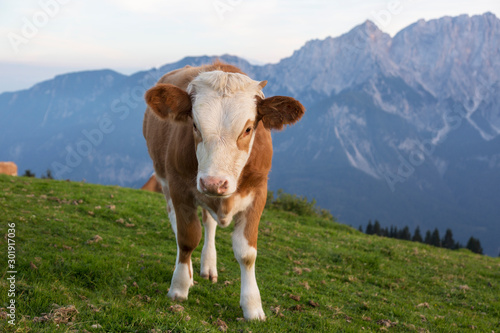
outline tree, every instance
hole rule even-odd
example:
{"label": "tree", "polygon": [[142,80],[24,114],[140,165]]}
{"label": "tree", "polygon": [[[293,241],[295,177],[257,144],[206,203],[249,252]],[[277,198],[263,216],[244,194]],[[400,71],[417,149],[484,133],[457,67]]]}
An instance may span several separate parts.
{"label": "tree", "polygon": [[32,173],[31,170],[27,169],[26,168],[24,175],[23,173],[23,177],[35,177],[35,173]]}
{"label": "tree", "polygon": [[381,235],[381,226],[378,220],[375,220],[374,226],[373,229],[374,234],[375,234],[379,236]]}
{"label": "tree", "polygon": [[480,243],[479,239],[477,239],[473,237],[471,237],[468,242],[466,248],[475,253],[482,254],[483,254],[483,250]]}
{"label": "tree", "polygon": [[419,226],[417,226],[416,230],[415,228],[414,234],[412,238],[412,241],[417,242],[423,243],[421,242],[423,242],[423,238],[422,238]]}
{"label": "tree", "polygon": [[408,226],[405,226],[401,231],[398,238],[404,240],[411,240],[411,234]]}
{"label": "tree", "polygon": [[447,229],[446,232],[446,233],[442,241],[442,247],[449,249],[454,249],[455,247],[455,243],[451,229]]}
{"label": "tree", "polygon": [[360,232],[363,232],[363,228],[361,224],[358,229]]}
{"label": "tree", "polygon": [[397,228],[397,227],[391,225],[391,227],[389,233],[389,237],[392,238],[397,238],[398,236],[398,232],[399,232]]}
{"label": "tree", "polygon": [[373,230],[373,226],[371,221],[370,219],[366,229],[365,233],[369,235],[372,235],[374,233]]}
{"label": "tree", "polygon": [[439,233],[439,231],[436,227],[431,236],[431,242],[430,244],[437,247],[441,247],[441,241]]}
{"label": "tree", "polygon": [[49,169],[47,169],[46,173],[41,176],[42,179],[54,179],[53,174],[52,176],[52,171]]}
{"label": "tree", "polygon": [[425,237],[424,243],[427,244],[431,245],[431,241],[432,235],[430,231],[431,230],[427,230]]}

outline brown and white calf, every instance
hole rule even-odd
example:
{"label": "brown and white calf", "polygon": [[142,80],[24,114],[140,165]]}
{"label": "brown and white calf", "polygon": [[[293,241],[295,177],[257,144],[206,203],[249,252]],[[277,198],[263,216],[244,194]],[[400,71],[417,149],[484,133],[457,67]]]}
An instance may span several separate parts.
{"label": "brown and white calf", "polygon": [[271,129],[282,129],[284,125],[293,124],[301,118],[305,108],[293,98],[278,96],[265,99],[262,90],[268,81],[254,81],[234,66],[217,62],[211,65],[181,68],[164,75],[155,86],[146,92],[145,98],[148,106],[145,113],[143,131],[154,166],[156,176],[160,183],[167,202],[167,211],[177,242],[177,253],[176,264],[168,296],[174,300],[185,300],[193,283],[193,273],[191,255],[201,240],[201,227],[196,208],[201,205],[205,237],[201,258],[201,276],[216,283],[217,277],[215,238],[216,226],[226,227],[234,220],[235,224],[232,236],[233,251],[241,269],[241,287],[240,304],[246,319],[265,319],[255,275],[255,263],[257,252],[258,225],[267,198],[267,179],[271,167],[272,153]]}
{"label": "brown and white calf", "polygon": [[13,176],[17,176],[18,174],[18,169],[17,165],[13,162],[0,162],[0,174],[4,174]]}

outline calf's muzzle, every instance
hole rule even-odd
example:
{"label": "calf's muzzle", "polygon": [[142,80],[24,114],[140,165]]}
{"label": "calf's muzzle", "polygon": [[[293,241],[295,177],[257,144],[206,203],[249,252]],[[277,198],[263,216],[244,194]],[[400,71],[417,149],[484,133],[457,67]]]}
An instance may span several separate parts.
{"label": "calf's muzzle", "polygon": [[204,194],[219,196],[226,195],[229,188],[229,182],[226,178],[220,177],[215,177],[210,176],[206,177],[200,178],[200,185],[201,189]]}

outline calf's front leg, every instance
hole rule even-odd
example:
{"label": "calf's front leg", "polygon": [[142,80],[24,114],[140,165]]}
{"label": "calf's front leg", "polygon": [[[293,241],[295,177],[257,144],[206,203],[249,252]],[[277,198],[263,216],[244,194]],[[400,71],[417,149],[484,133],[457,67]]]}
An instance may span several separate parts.
{"label": "calf's front leg", "polygon": [[218,278],[217,267],[217,257],[215,243],[215,238],[217,223],[209,213],[204,209],[202,213],[203,222],[204,226],[204,230],[205,236],[204,243],[201,255],[201,267],[200,274],[203,279],[208,279],[214,283],[216,283]]}
{"label": "calf's front leg", "polygon": [[257,220],[253,219],[245,212],[240,214],[236,218],[235,228],[232,237],[233,251],[236,259],[240,265],[241,273],[241,284],[240,305],[243,311],[245,320],[265,320],[265,315],[262,306],[259,288],[258,288],[255,275],[255,264],[257,253],[256,245],[258,224],[260,217],[259,213]]}
{"label": "calf's front leg", "polygon": [[201,238],[201,225],[196,213],[196,208],[181,204],[174,203],[176,221],[176,228],[177,250],[178,250],[175,269],[173,274],[170,288],[167,296],[174,300],[187,300],[189,289],[193,284],[193,271],[191,258],[191,254],[198,245]]}

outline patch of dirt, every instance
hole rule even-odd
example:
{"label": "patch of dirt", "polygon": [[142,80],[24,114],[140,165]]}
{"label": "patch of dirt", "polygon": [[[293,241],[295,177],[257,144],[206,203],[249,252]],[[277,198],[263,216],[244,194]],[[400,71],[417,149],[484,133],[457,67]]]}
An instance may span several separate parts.
{"label": "patch of dirt", "polygon": [[393,322],[388,319],[382,319],[377,321],[377,324],[382,326],[383,327],[392,327],[397,325],[398,324],[397,322]]}
{"label": "patch of dirt", "polygon": [[423,303],[421,303],[417,305],[417,308],[423,307],[428,308],[430,308],[429,303],[425,302]]}
{"label": "patch of dirt", "polygon": [[226,332],[228,328],[227,324],[223,321],[221,319],[217,319],[216,326],[218,326],[218,329],[223,332]]}
{"label": "patch of dirt", "polygon": [[315,307],[319,307],[319,304],[316,302],[312,300],[311,299],[308,303],[310,306]]}
{"label": "patch of dirt", "polygon": [[57,324],[66,324],[71,323],[79,312],[74,305],[70,305],[65,307],[59,307],[58,305],[54,305],[57,307],[49,313],[42,313],[40,317],[33,318],[33,323],[53,322]]}
{"label": "patch of dirt", "polygon": [[172,305],[169,309],[169,311],[176,313],[174,312],[180,312],[184,311],[184,307],[183,306],[179,304],[174,304],[176,305]]}
{"label": "patch of dirt", "polygon": [[96,235],[94,237],[86,242],[88,244],[97,243],[103,240],[102,236]]}
{"label": "patch of dirt", "polygon": [[310,287],[307,281],[303,281],[305,282],[299,282],[299,284],[303,286],[307,291],[308,289],[309,291]]}

